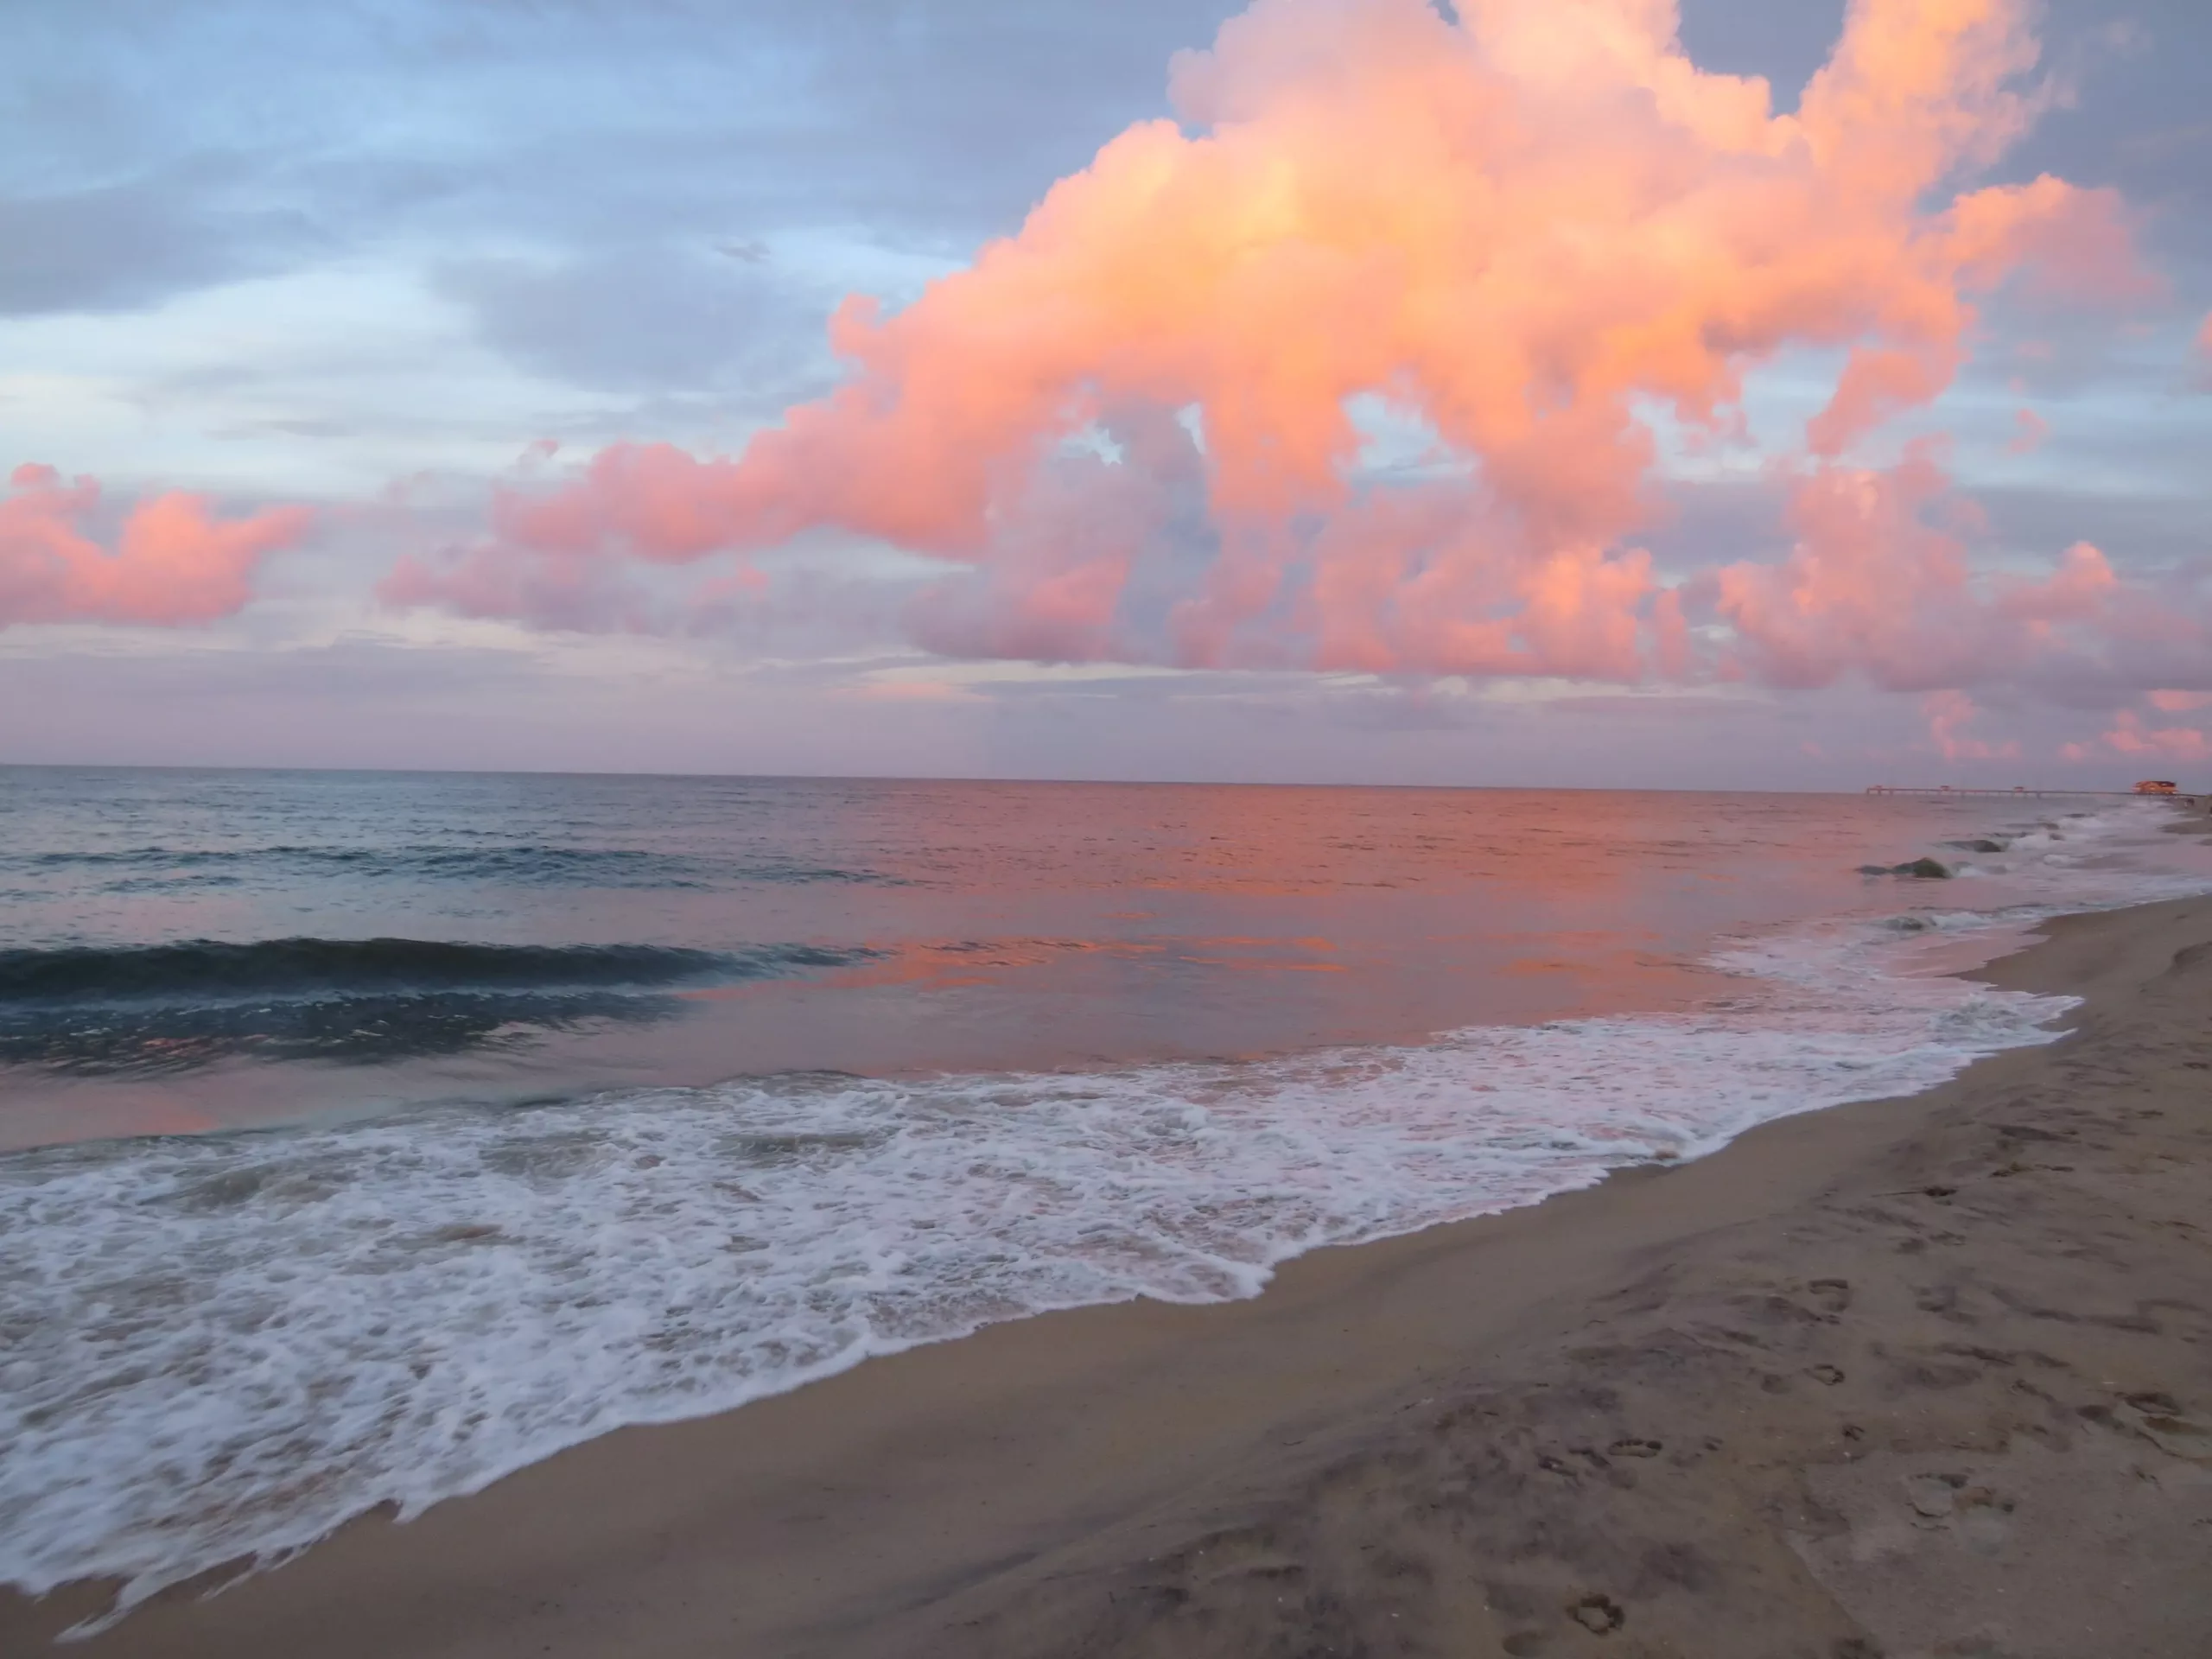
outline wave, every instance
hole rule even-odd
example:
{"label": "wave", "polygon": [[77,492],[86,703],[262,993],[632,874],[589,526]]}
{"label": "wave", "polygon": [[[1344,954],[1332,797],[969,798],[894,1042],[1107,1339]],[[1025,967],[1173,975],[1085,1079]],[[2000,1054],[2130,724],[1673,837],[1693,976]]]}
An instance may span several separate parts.
{"label": "wave", "polygon": [[0,1006],[161,998],[204,1003],[242,997],[310,998],[327,995],[512,988],[658,988],[763,977],[794,971],[853,965],[879,955],[868,949],[782,944],[724,951],[648,944],[517,945],[383,938],[355,940],[299,938],[237,943],[203,940],[133,946],[0,950]]}
{"label": "wave", "polygon": [[676,1018],[686,1010],[682,1001],[668,994],[563,991],[390,995],[176,1007],[117,1006],[13,1014],[0,1009],[0,1064],[35,1066],[76,1075],[155,1077],[183,1073],[234,1057],[367,1065],[526,1044],[546,1033],[610,1024],[645,1025]]}
{"label": "wave", "polygon": [[236,944],[206,941],[133,947],[0,950],[0,1062],[92,1073],[181,1071],[236,1055],[363,1063],[454,1052],[596,1023],[651,1023],[680,1015],[685,1006],[673,993],[685,987],[779,977],[857,964],[880,956],[871,949],[779,944],[720,952],[652,945],[524,946],[385,938],[362,940],[299,938]]}
{"label": "wave", "polygon": [[175,849],[158,846],[92,852],[49,852],[0,859],[0,868],[17,868],[50,875],[88,872],[108,874],[110,891],[149,891],[162,886],[235,885],[251,877],[346,875],[511,885],[629,888],[707,888],[728,883],[802,884],[823,882],[906,885],[902,879],[882,872],[780,860],[728,862],[643,849],[521,843],[491,847],[457,847],[442,844],[363,848],[292,845],[232,849]]}

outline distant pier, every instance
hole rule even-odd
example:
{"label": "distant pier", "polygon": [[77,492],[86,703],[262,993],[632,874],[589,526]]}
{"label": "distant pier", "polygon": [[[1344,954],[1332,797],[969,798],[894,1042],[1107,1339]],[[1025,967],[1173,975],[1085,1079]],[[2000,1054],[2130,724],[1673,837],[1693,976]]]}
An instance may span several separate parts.
{"label": "distant pier", "polygon": [[1963,787],[1949,785],[1901,785],[1878,784],[1866,788],[1866,795],[1936,798],[2111,798],[2171,800],[2201,807],[2212,797],[2172,789],[2097,790],[2017,786],[2011,788]]}

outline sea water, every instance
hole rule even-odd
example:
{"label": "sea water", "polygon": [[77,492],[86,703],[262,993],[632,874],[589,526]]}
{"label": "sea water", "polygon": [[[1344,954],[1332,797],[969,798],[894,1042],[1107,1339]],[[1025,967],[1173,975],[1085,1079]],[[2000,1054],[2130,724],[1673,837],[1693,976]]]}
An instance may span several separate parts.
{"label": "sea water", "polygon": [[[1694,1157],[1776,1116],[1931,1088],[1981,1054],[2051,1039],[2068,1004],[1948,976],[2054,913],[2212,890],[2158,804],[1691,794],[0,769],[0,1578],[33,1592],[94,1574],[127,1580],[121,1605],[221,1564],[279,1558],[381,1503],[410,1514],[613,1427],[725,1410],[893,1351],[1038,1312],[1146,1296],[1192,1303],[1251,1295],[1292,1255],[1536,1202],[1635,1162]],[[1957,872],[1941,882],[1885,873],[1926,854]]]}

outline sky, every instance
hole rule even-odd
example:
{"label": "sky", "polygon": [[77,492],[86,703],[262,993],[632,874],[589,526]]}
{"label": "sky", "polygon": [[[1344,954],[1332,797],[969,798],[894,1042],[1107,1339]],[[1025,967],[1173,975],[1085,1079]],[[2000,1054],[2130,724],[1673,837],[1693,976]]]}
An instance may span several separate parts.
{"label": "sky", "polygon": [[11,45],[0,73],[0,762],[429,767],[1617,786],[1855,788],[1872,782],[2122,786],[2141,777],[2212,779],[2212,8],[2188,0],[849,0],[814,8],[727,0],[3,1]]}

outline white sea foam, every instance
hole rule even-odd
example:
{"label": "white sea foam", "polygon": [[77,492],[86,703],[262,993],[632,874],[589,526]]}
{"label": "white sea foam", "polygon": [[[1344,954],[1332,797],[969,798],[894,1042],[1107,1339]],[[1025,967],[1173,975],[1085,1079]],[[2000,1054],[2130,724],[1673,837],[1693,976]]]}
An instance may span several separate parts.
{"label": "white sea foam", "polygon": [[[87,1575],[125,1579],[120,1606],[223,1562],[282,1556],[381,1502],[410,1514],[613,1427],[723,1410],[896,1350],[1039,1311],[1147,1296],[1191,1303],[1253,1295],[1288,1256],[1535,1202],[1642,1160],[1694,1157],[1775,1116],[1933,1087],[1982,1054],[2047,1040],[2069,1003],[1924,973],[1925,944],[2075,910],[2203,890],[2205,881],[2105,868],[2146,820],[2124,810],[2026,836],[1983,865],[2008,867],[2005,908],[1916,912],[1914,929],[1862,917],[1734,943],[1713,957],[1718,995],[1702,1012],[1459,1030],[1419,1046],[1341,1049],[1254,1063],[891,1082],[817,1076],[620,1094],[531,1109],[429,1113],[362,1125],[57,1148],[0,1160],[0,1576],[33,1593]],[[1942,889],[1900,882],[1900,906]],[[2053,864],[2060,845],[2099,868]]]}

